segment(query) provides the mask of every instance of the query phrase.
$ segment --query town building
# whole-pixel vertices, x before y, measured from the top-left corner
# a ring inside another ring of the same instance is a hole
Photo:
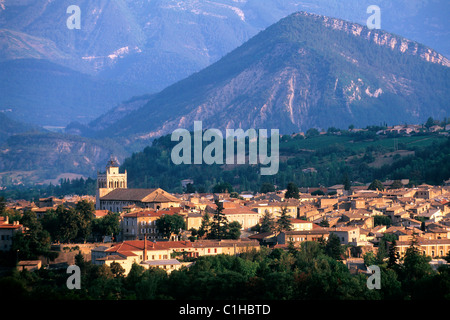
[[[327,228],[317,228],[312,230],[294,231],[286,231],[280,232],[277,236],[277,242],[279,246],[285,246],[292,242],[296,248],[297,247],[300,246],[301,243],[307,241],[312,241],[327,240],[329,236],[329,232]]]
[[[14,221],[10,224],[8,216],[3,216],[5,217],[0,217],[0,251],[10,251],[12,248],[14,236],[17,232],[23,232],[24,228],[23,227],[18,221]]]
[[[440,257],[445,257],[449,253],[450,249],[450,239],[426,239],[420,238],[422,239],[418,239],[418,245],[417,247],[421,253],[422,253],[433,258]],[[411,241],[397,241],[396,246],[397,250],[400,255],[400,258],[404,256],[407,250],[411,245]]]
[[[201,240],[193,242],[187,241],[151,241],[144,238],[144,240],[138,240],[124,241],[110,247],[102,246],[91,250],[91,260],[93,264],[110,266],[114,262],[119,264],[125,271],[125,275],[129,273],[134,263],[142,266],[147,269],[151,267],[159,267],[164,269],[168,272],[179,269],[183,266],[188,266],[192,263],[186,262],[180,262],[185,258],[195,258],[201,256],[223,254],[234,255],[251,250],[259,250],[260,247],[258,242],[254,240]]]
[[[119,173],[119,166],[116,160],[112,159],[107,162],[106,173],[98,173],[97,180],[96,210],[108,210],[112,212],[122,212],[126,207],[135,206],[144,209],[153,209],[157,210],[165,208],[175,207],[179,207],[181,202],[178,198],[159,188],[147,189],[127,189],[127,172],[123,173]]]

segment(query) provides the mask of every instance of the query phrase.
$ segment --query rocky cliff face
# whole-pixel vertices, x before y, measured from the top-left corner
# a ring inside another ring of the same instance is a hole
[[[194,120],[202,120],[205,128],[276,128],[285,133],[304,131],[312,127],[327,129],[332,126],[343,127],[353,124],[360,126],[384,123],[420,122],[430,116],[441,117],[449,114],[449,94],[446,90],[450,83],[448,61],[433,50],[412,41],[378,30],[370,30],[365,26],[302,12],[289,16],[259,34],[215,64],[153,96],[143,107],[133,111],[100,133],[101,135],[132,136],[136,139],[149,139],[171,132],[179,127],[191,129]]]
[[[450,60],[441,54],[432,49],[414,41],[409,40],[381,30],[372,29],[372,30],[360,25],[339,19],[326,17],[305,12],[300,12],[295,15],[314,17],[313,18],[323,22],[324,25],[333,29],[343,31],[349,34],[367,39],[367,40],[375,43],[380,46],[384,46],[389,48],[392,50],[411,55],[416,55],[426,61],[450,67]]]
[[[212,64],[262,30],[282,18],[301,9],[361,23],[367,18],[366,7],[372,3],[368,0],[348,0],[344,1],[326,0],[291,1],[285,0],[247,0],[243,1],[213,0],[114,0],[80,0],[75,3],[69,0],[54,1],[38,0],[5,0],[0,3],[0,63],[20,59],[43,59],[82,73],[96,76],[96,84],[103,92],[85,94],[86,101],[79,102],[77,83],[68,83],[63,89],[55,90],[51,80],[56,79],[50,70],[46,70],[45,81],[35,81],[34,86],[27,82],[28,74],[21,74],[18,68],[9,72],[17,78],[10,82],[8,92],[19,92],[18,97],[0,100],[0,109],[4,105],[13,105],[15,119],[27,122],[23,111],[30,105],[44,115],[50,109],[44,96],[21,94],[31,88],[33,92],[47,92],[62,108],[60,125],[66,125],[72,120],[87,122],[133,96],[158,92],[170,85]],[[377,0],[383,11],[383,28],[416,40],[421,40],[448,56],[449,46],[443,40],[448,34],[448,18],[444,15],[435,13],[436,9],[448,12],[449,5],[446,0],[427,1],[423,0],[405,1]],[[426,60],[448,65],[448,60],[435,52],[410,41],[401,41],[399,37],[378,31],[372,32],[338,19],[324,18],[323,22],[333,27],[370,38],[377,43],[382,43],[400,50],[415,51]],[[79,5],[81,12],[81,30],[69,30],[66,26],[66,21],[70,15],[66,11],[69,5]],[[108,82],[121,84],[125,95],[112,96],[102,104],[92,98],[96,94],[105,97],[118,89],[105,90],[101,85]],[[47,119],[36,112],[30,119],[33,123],[48,125]],[[85,118],[77,118],[86,116],[84,107],[93,112]],[[70,102],[70,107],[65,108],[62,100]],[[69,116],[63,116],[74,110],[81,110]],[[57,78],[56,83],[64,83]]]

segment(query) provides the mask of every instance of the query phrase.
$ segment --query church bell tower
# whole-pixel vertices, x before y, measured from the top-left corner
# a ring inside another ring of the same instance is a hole
[[[100,202],[100,198],[106,195],[112,191],[116,189],[127,189],[127,171],[121,174],[119,171],[119,163],[115,157],[111,156],[110,160],[107,162],[106,169],[105,173],[97,172],[97,181],[96,204],[96,209],[101,211]]]

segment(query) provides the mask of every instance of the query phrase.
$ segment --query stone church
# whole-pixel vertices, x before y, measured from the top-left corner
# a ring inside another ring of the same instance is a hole
[[[145,209],[152,209],[156,210],[173,207],[179,207],[181,202],[178,198],[165,191],[160,188],[146,189],[129,189],[127,185],[127,172],[119,173],[119,165],[116,159],[111,157],[106,166],[106,171],[103,173],[97,172],[96,210],[108,210],[112,212],[122,212],[126,208],[135,207]]]

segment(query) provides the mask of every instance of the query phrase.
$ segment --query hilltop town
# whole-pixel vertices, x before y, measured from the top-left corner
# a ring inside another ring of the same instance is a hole
[[[297,188],[257,194],[200,193],[171,194],[159,188],[151,189],[131,189],[127,187],[127,172],[120,173],[118,164],[110,159],[104,173],[99,173],[97,181],[97,196],[79,196],[60,199],[52,197],[39,199],[38,203],[19,201],[6,202],[0,226],[0,249],[5,252],[17,249],[13,242],[17,233],[27,233],[28,228],[19,223],[19,219],[12,221],[10,217],[27,214],[41,221],[58,211],[64,215],[64,209],[82,210],[83,205],[92,210],[93,218],[97,222],[112,216],[117,217],[118,228],[115,233],[86,237],[83,242],[76,238],[60,238],[52,243],[51,250],[58,253],[54,260],[42,257],[34,260],[20,259],[17,263],[18,268],[32,270],[43,267],[67,266],[73,264],[77,254],[83,255],[84,260],[99,265],[119,264],[127,275],[134,263],[146,268],[155,267],[164,269],[168,272],[190,266],[199,256],[225,254],[234,255],[263,247],[286,250],[293,247],[298,249],[305,241],[326,241],[332,235],[337,237],[344,248],[342,260],[353,273],[366,270],[363,257],[370,252],[376,255],[380,247],[391,244],[381,239],[395,239],[395,245],[400,258],[404,254],[414,238],[420,252],[430,257],[433,265],[445,264],[450,250],[450,180],[440,186],[422,185],[411,188],[402,187],[409,181],[388,181],[376,186],[351,186],[338,185],[327,188]],[[209,230],[219,210],[228,226],[234,226],[234,233],[215,237]],[[177,228],[161,227],[164,219],[171,223],[180,222]],[[168,217],[178,218],[170,221]]]

